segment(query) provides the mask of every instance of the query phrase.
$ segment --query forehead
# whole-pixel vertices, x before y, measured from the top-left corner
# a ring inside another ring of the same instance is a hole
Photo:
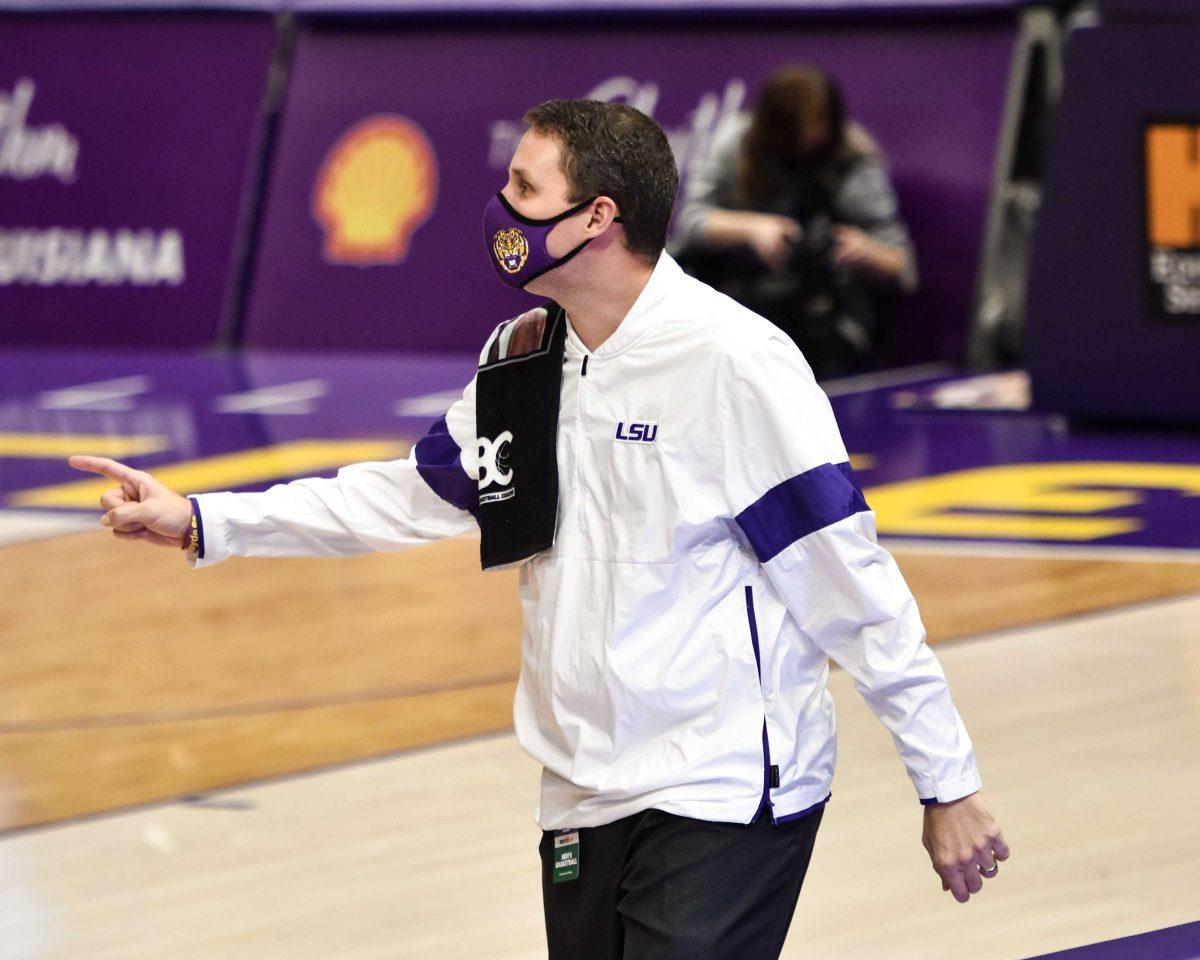
[[[536,183],[546,184],[565,179],[560,169],[560,141],[552,134],[542,134],[531,128],[523,135],[516,148],[510,167],[522,170],[528,179]]]

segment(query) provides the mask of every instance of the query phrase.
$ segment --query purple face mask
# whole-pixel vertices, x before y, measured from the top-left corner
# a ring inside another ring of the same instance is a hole
[[[523,288],[527,283],[571,259],[595,238],[588,238],[561,257],[555,258],[547,251],[546,241],[549,234],[557,223],[580,212],[597,199],[598,195],[583,201],[553,217],[545,219],[532,219],[519,214],[499,192],[487,203],[483,218],[484,233],[493,265],[500,280],[509,286]],[[613,219],[619,222],[623,219],[618,216]]]

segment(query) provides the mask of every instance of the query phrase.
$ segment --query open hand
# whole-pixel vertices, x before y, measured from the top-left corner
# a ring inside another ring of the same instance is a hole
[[[941,876],[943,889],[951,892],[958,902],[964,903],[982,890],[984,878],[995,878],[999,862],[1009,859],[1010,850],[1002,835],[998,824],[984,802],[979,791],[952,802],[925,806],[922,842],[930,856],[934,870]]]
[[[191,505],[187,498],[171,490],[147,473],[108,458],[78,455],[68,458],[68,464],[75,469],[101,474],[120,485],[101,494],[100,505],[107,511],[100,517],[100,524],[110,527],[119,539],[145,539],[154,544],[181,548],[190,527]]]

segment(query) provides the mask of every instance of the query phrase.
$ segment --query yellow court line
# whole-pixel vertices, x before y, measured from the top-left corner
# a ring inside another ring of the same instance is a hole
[[[1200,466],[1190,464],[1112,461],[1059,461],[994,465],[868,487],[863,493],[876,514],[879,535],[1046,540],[1086,542],[1138,531],[1144,524],[1138,516],[1112,516],[1111,511],[1136,507],[1143,502],[1142,489],[1168,489],[1190,496],[1200,495]]]
[[[303,440],[155,467],[148,470],[156,479],[172,489],[186,494],[229,489],[235,487],[312,474],[358,462],[393,460],[405,455],[412,445],[403,440]],[[97,508],[100,495],[114,486],[113,480],[98,477],[15,492],[8,497],[8,503],[14,506]],[[93,450],[82,446],[70,453],[93,454]]]
[[[151,454],[171,450],[173,445],[170,437],[166,435],[65,434],[48,433],[0,432],[0,457],[17,458],[47,458],[66,457],[85,449],[95,455],[117,458]]]

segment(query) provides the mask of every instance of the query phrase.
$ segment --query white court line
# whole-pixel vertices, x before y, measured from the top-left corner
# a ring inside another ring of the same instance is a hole
[[[443,413],[462,396],[462,390],[451,390],[397,400],[393,407],[394,415],[401,417],[435,416]]]
[[[1060,559],[1085,559],[1148,562],[1174,562],[1193,563],[1200,562],[1200,549],[1123,546],[1111,546],[1027,543],[1023,542],[988,542],[895,537],[880,535],[880,543],[889,548],[908,552],[962,556]]]
[[[878,372],[820,381],[819,385],[829,397],[858,393],[915,382],[953,373],[959,368],[948,362],[934,362]]]
[[[137,375],[41,392],[39,396],[39,406],[44,409],[130,410],[133,405],[130,398],[149,391],[153,382],[149,376]]]
[[[11,546],[21,543],[70,534],[92,528],[103,530],[98,524],[99,508],[98,503],[96,511],[84,515],[78,512],[66,513],[54,511],[0,510],[0,548]]]
[[[246,413],[298,415],[312,413],[315,408],[313,401],[322,397],[329,391],[325,379],[310,379],[237,393],[221,395],[213,399],[212,404],[214,410],[220,413]]]

